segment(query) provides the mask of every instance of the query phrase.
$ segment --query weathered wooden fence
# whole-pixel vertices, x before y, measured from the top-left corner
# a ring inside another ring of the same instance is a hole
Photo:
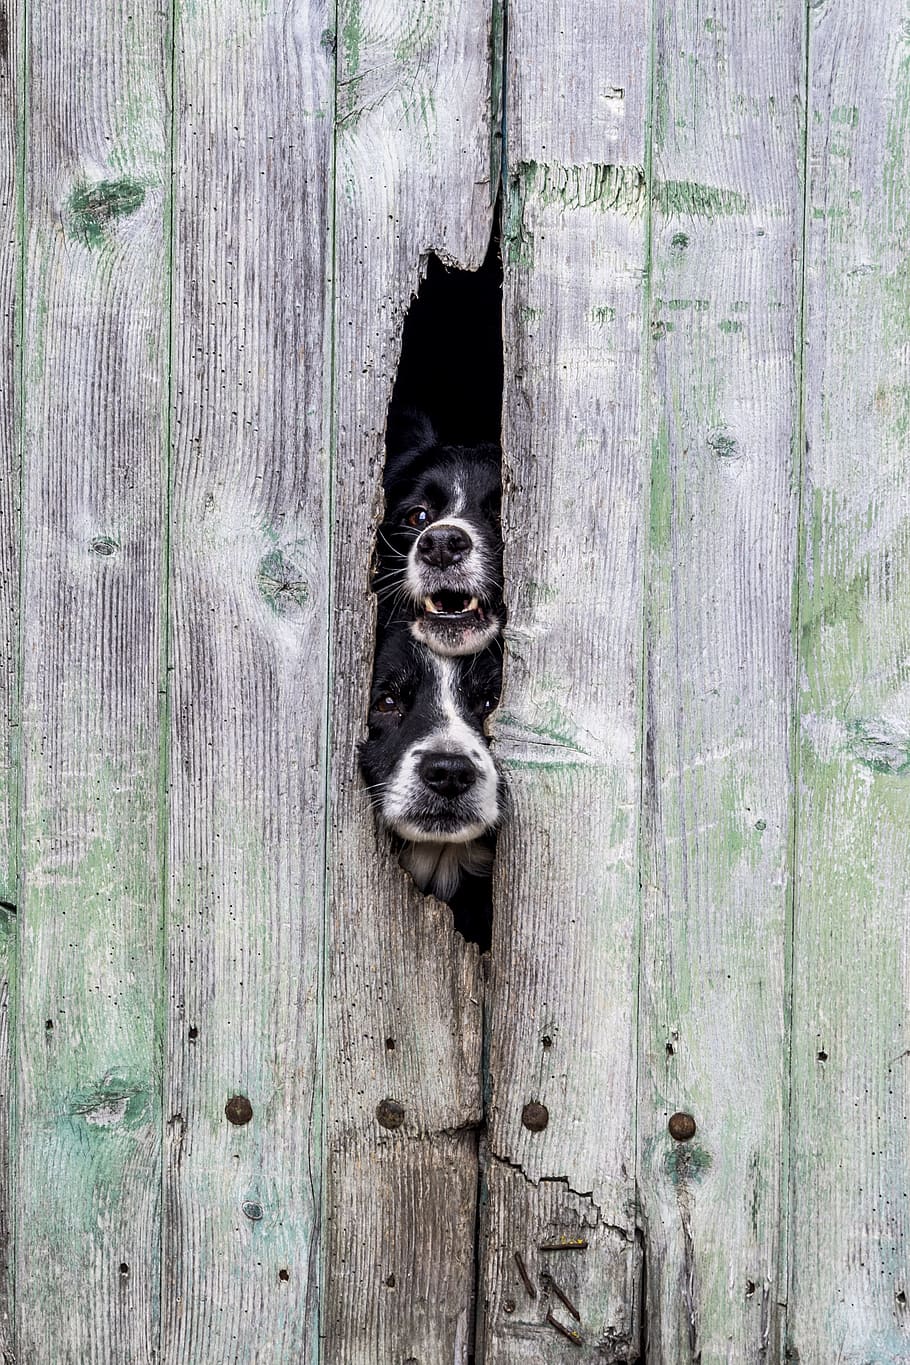
[[[2,267],[0,609],[2,716],[0,1130],[0,1347],[6,1362],[388,1365],[595,1361],[878,1365],[910,1361],[910,466],[910,3],[906,0],[550,0],[395,0],[186,0],[8,0],[0,15]],[[405,312],[429,252],[475,268],[488,244],[503,161],[506,529],[511,625],[497,743],[516,807],[498,854],[496,935],[489,969],[451,933],[448,911],[417,896],[376,839],[354,769],[372,647],[369,559],[380,490],[384,422]],[[399,1129],[376,1120],[385,1098],[405,1107]],[[522,1123],[529,1102],[547,1106],[547,1127]]]

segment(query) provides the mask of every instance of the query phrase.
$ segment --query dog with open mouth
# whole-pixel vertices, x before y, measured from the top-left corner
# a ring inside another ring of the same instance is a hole
[[[502,679],[501,652],[498,643],[478,654],[447,656],[426,648],[403,621],[391,626],[377,652],[369,709],[368,734],[359,751],[361,771],[379,820],[403,842],[399,861],[421,890],[448,901],[455,913],[455,927],[476,942],[489,943],[489,873],[492,860],[493,834],[504,813],[504,786],[490,752],[484,722],[498,703]]]
[[[440,445],[430,421],[422,415],[407,411],[389,415],[385,480],[386,508],[378,539],[378,571],[374,585],[380,604],[380,630],[396,617],[408,620],[413,638],[440,656],[452,658],[476,654],[490,645],[500,634],[505,621],[503,598],[503,550],[500,523],[501,480],[499,447],[489,444],[466,447]]]

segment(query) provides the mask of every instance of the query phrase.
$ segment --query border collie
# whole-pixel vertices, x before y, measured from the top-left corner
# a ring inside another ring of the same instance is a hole
[[[477,653],[493,643],[504,625],[502,539],[499,519],[501,495],[500,452],[498,445],[440,446],[430,420],[409,410],[389,415],[385,480],[386,512],[379,534],[379,569],[374,586],[380,601],[380,627],[404,613],[414,637],[437,654],[453,658]]]
[[[492,835],[504,812],[504,787],[489,750],[483,722],[498,703],[501,684],[501,655],[498,646],[471,657],[446,657],[429,651],[414,639],[406,622],[398,624],[384,637],[377,655],[370,701],[367,739],[359,747],[360,766],[374,807],[382,823],[404,842],[399,860],[421,891],[451,902],[469,879],[487,877],[492,861]]]

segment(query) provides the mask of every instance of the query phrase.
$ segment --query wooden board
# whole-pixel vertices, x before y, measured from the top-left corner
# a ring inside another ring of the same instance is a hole
[[[640,1248],[636,1237],[634,1135],[642,549],[645,483],[641,423],[647,213],[644,179],[648,31],[643,5],[611,22],[587,6],[577,16],[561,5],[557,13],[527,8],[511,13],[508,33],[504,445],[506,576],[510,606],[504,701],[496,721],[497,751],[508,775],[514,809],[499,846],[490,1004],[490,1104],[483,1249],[484,1362],[488,1365],[533,1361],[630,1359],[637,1352]],[[525,1127],[526,1105],[549,1111],[544,1130]],[[567,1237],[587,1244],[577,1251],[545,1252],[540,1247]],[[574,1318],[552,1285],[566,1293],[580,1317]],[[553,1324],[553,1319],[577,1335],[581,1348]],[[523,1282],[519,1256],[535,1293]]]
[[[791,827],[789,759],[794,672],[791,612],[796,523],[802,135],[795,93],[803,80],[802,5],[768,0],[745,8],[730,0],[709,7],[684,0],[656,5],[653,139],[650,433],[653,449],[647,642],[648,666],[639,1110],[640,1175],[648,1260],[648,1349],[655,1362],[776,1360],[780,1306],[787,1299],[781,1239],[786,1214],[787,984]],[[693,1116],[697,1127],[690,1141],[675,1141],[667,1122],[676,1111]]]
[[[19,218],[20,84],[21,42],[19,5],[6,8],[7,37],[5,47],[0,44],[0,242],[4,243],[0,263],[0,520],[0,1359],[13,1359],[11,1238],[13,1225],[10,1136],[13,1113],[13,1081],[14,1061],[10,1023],[10,987],[16,964],[18,877],[18,749],[19,487],[18,358],[19,290],[22,253]]]
[[[430,250],[471,269],[481,265],[492,223],[490,11],[477,0],[443,0],[431,7],[351,2],[340,6],[338,32],[334,387],[337,407],[334,461],[332,760],[330,845],[330,953],[327,998],[327,1281],[324,1320],[326,1365],[387,1365],[391,1361],[467,1361],[473,1335],[474,1229],[477,1194],[477,1126],[481,1117],[480,1059],[482,986],[477,949],[454,937],[450,911],[417,895],[375,831],[357,775],[355,746],[364,733],[373,644],[373,603],[368,590],[374,528],[380,508],[384,426],[397,364],[403,319]],[[404,1124],[393,1131],[379,1124],[376,1110],[385,1098],[403,1106]]]
[[[320,0],[285,3],[232,0],[180,9],[175,69],[174,462],[171,510],[172,626],[166,1119],[168,1136],[163,1235],[163,1359],[253,1362],[309,1361],[317,1359],[319,1227],[322,1164],[320,995],[324,864],[324,739],[328,653],[327,527],[329,321],[328,290],[333,72],[328,9]],[[233,1123],[225,1106],[242,1098],[253,1110],[248,1122]]]
[[[910,483],[907,476],[910,337],[910,11],[903,0],[888,0],[871,11],[854,2],[810,8],[805,392],[806,438],[800,607],[799,771],[794,959],[792,1148],[793,1282],[790,1315],[791,1349],[804,1365],[910,1360],[910,1318],[907,1249],[910,1238],[907,1021],[910,878],[910,677]]]
[[[16,1359],[37,1362],[149,1362],[157,1347],[161,1171],[160,770],[167,370],[165,202],[168,175],[166,21],[159,6],[138,0],[125,22],[122,7],[107,0],[29,5],[26,300],[24,324],[24,574],[22,600],[22,777],[23,811],[17,1037]]]

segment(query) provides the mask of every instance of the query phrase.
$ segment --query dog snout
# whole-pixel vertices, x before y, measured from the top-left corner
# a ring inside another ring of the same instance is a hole
[[[423,783],[433,791],[443,797],[451,799],[461,796],[474,785],[477,779],[477,769],[467,756],[440,752],[432,752],[424,755],[419,767],[419,775]]]
[[[416,550],[418,558],[428,565],[440,569],[445,569],[463,560],[473,547],[473,543],[465,530],[459,527],[442,525],[429,528],[422,533],[417,542]]]

